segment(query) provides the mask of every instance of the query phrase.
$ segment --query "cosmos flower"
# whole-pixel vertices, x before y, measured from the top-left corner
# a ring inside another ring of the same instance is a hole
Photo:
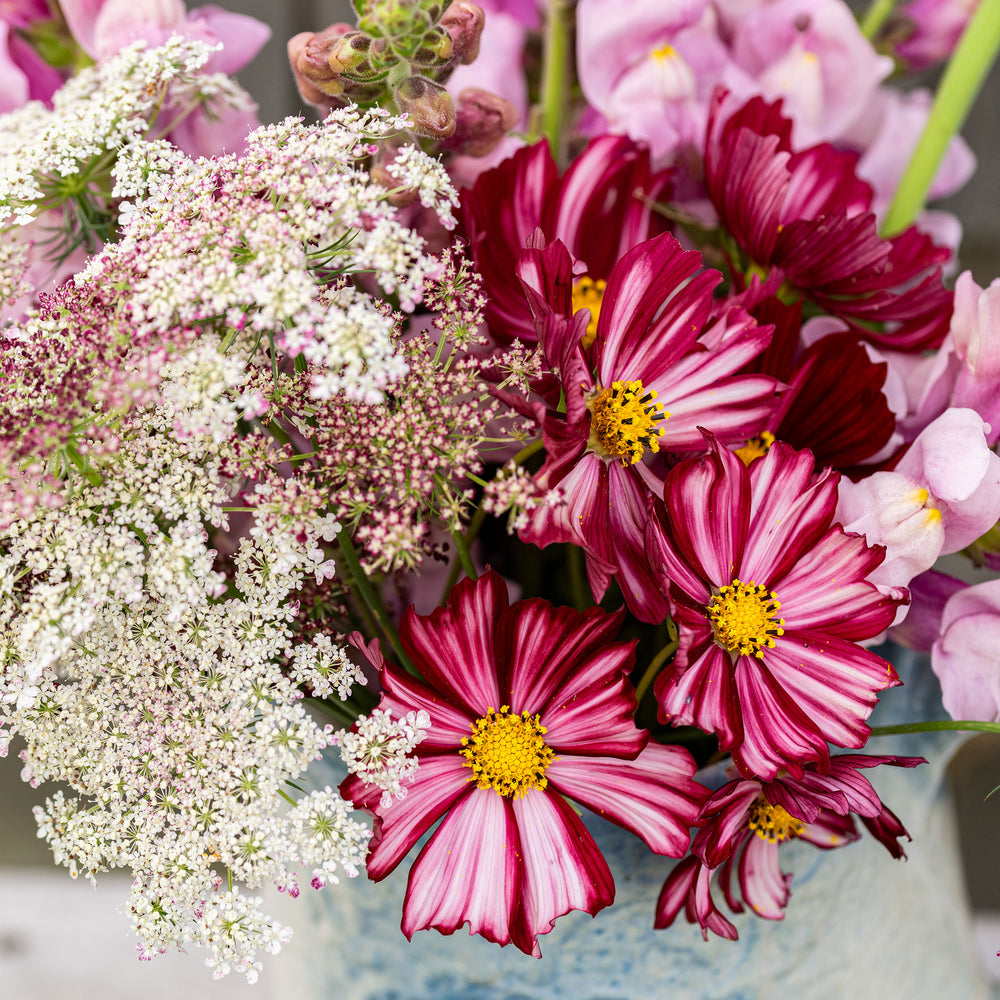
[[[717,907],[710,891],[714,874],[732,912],[742,912],[744,902],[761,918],[782,920],[790,893],[791,875],[781,872],[779,846],[790,839],[800,838],[821,849],[837,848],[860,838],[854,819],[858,818],[895,858],[905,857],[898,838],[909,836],[897,817],[882,802],[869,781],[859,773],[861,769],[884,765],[911,768],[925,762],[922,758],[856,755],[835,756],[826,775],[809,766],[799,779],[785,774],[770,782],[736,779],[709,796],[702,810],[690,855],[673,869],[658,898],[655,925],[659,929],[671,925],[683,907],[689,923],[700,923],[705,939],[708,931],[735,941],[737,930]],[[739,893],[731,882],[735,868]]]
[[[706,793],[692,778],[695,763],[682,747],[658,745],[634,725],[635,696],[626,677],[634,662],[633,644],[613,641],[623,618],[593,607],[582,613],[534,598],[509,605],[505,583],[489,570],[478,581],[464,580],[455,587],[447,605],[424,617],[408,610],[400,628],[400,642],[426,682],[421,682],[382,661],[380,669],[383,695],[379,708],[397,717],[425,710],[432,721],[416,751],[419,766],[405,798],[384,805],[380,789],[349,777],[341,793],[376,816],[368,863],[368,876],[377,882],[394,870],[421,836],[442,819],[410,870],[402,922],[405,935],[431,926],[448,935],[467,922],[471,932],[539,956],[538,937],[550,931],[557,916],[576,908],[594,914],[614,900],[614,884],[606,863],[567,797],[639,835],[657,853],[678,857],[687,850],[689,831]]]
[[[719,735],[721,749],[730,751],[742,774],[771,780],[783,769],[800,776],[803,764],[815,761],[823,771],[829,760],[828,742],[848,748],[862,748],[870,732],[865,722],[882,690],[900,683],[891,663],[856,644],[886,629],[904,597],[882,595],[867,578],[883,560],[884,548],[868,546],[862,536],[847,534],[833,521],[839,476],[829,469],[815,476],[813,456],[778,442],[749,467],[708,434],[710,454],[682,462],[666,477],[662,504],[656,503],[647,532],[647,556],[672,604],[681,639],[673,664],[657,678],[655,690],[662,719],[677,725],[694,725]]]
[[[712,291],[721,278],[716,271],[702,269],[698,252],[685,252],[673,236],[665,234],[635,246],[612,268],[599,309],[580,308],[571,300],[572,260],[561,242],[524,251],[519,272],[526,287],[548,366],[560,376],[545,402],[529,410],[541,426],[547,457],[535,480],[547,488],[560,488],[566,504],[542,510],[519,535],[540,546],[567,541],[585,548],[590,586],[598,600],[616,573],[631,611],[645,621],[663,620],[664,599],[645,565],[644,544],[647,496],[662,489],[662,472],[649,463],[655,457],[702,450],[702,425],[728,443],[741,443],[758,432],[776,406],[782,385],[770,376],[737,373],[766,347],[771,328],[758,326],[741,307],[715,308]]]

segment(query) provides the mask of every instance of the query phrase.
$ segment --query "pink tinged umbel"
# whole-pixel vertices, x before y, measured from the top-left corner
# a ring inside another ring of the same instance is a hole
[[[614,641],[623,618],[594,607],[582,613],[535,599],[509,604],[504,582],[489,570],[478,581],[464,580],[453,590],[447,606],[421,617],[409,609],[400,628],[400,642],[423,676],[421,681],[382,662],[383,708],[395,716],[424,709],[433,723],[416,751],[420,766],[405,798],[383,806],[380,791],[351,777],[341,786],[344,795],[376,816],[368,863],[368,876],[379,881],[396,868],[420,837],[441,821],[411,867],[401,927],[406,935],[431,926],[448,935],[467,923],[471,932],[539,956],[538,937],[549,932],[558,916],[575,908],[594,914],[614,900],[614,886],[607,864],[567,798],[574,799],[640,836],[655,852],[680,857],[687,849],[690,829],[707,792],[693,780],[694,762],[683,748],[649,743],[649,733],[634,726],[635,696],[626,676],[634,664],[634,644]]]
[[[809,762],[825,771],[830,760],[828,745],[862,748],[870,732],[866,722],[880,691],[900,683],[891,664],[857,644],[878,634],[892,622],[899,599],[881,594],[867,579],[881,561],[884,552],[833,523],[839,475],[828,469],[816,476],[812,455],[775,442],[766,456],[749,467],[708,434],[709,454],[681,462],[665,479],[662,503],[654,503],[646,537],[647,556],[670,600],[681,637],[674,661],[657,679],[655,687],[661,719],[676,725],[695,725],[719,735],[721,749],[730,751],[742,774],[772,780],[782,769],[798,776]]]
[[[861,770],[882,765],[911,768],[925,762],[920,758],[845,754],[833,757],[825,774],[810,765],[799,777],[784,775],[771,782],[735,779],[711,795],[703,807],[690,855],[672,870],[658,898],[655,927],[670,927],[683,908],[688,922],[699,925],[706,940],[709,932],[734,941],[738,935],[735,927],[718,908],[712,895],[712,881],[716,878],[730,912],[740,913],[746,903],[758,917],[780,921],[791,894],[792,875],[781,872],[779,846],[790,839],[804,839],[820,849],[838,848],[861,837],[854,820],[858,818],[895,858],[905,857],[898,839],[909,836],[897,817],[883,803]]]

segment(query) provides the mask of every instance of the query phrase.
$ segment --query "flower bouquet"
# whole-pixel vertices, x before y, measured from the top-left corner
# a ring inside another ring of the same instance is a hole
[[[354,0],[357,18],[288,41],[290,67],[310,116],[259,126],[251,98],[230,76],[263,45],[269,29],[244,15],[143,0],[25,0],[4,7],[0,182],[0,394],[0,746],[15,742],[29,783],[58,783],[35,813],[40,834],[73,877],[126,868],[135,878],[128,908],[143,959],[174,947],[201,946],[217,977],[237,970],[250,980],[291,935],[256,893],[268,884],[293,897],[363,873],[373,882],[408,867],[401,932],[460,929],[540,957],[540,939],[571,909],[595,915],[615,900],[614,878],[578,807],[612,820],[663,858],[660,897],[648,899],[648,923],[665,930],[682,918],[708,936],[737,939],[742,910],[769,921],[795,917],[782,846],[796,840],[826,851],[868,836],[901,859],[908,830],[876,791],[881,771],[923,763],[867,745],[876,702],[900,697],[885,638],[929,653],[946,712],[873,732],[1000,729],[1000,581],[968,582],[967,568],[1000,565],[1000,280],[984,290],[958,264],[959,222],[923,205],[965,183],[974,159],[956,132],[1000,44],[1000,2],[877,1],[859,23],[841,0],[611,4],[606,0]],[[311,787],[306,770],[323,755],[340,757],[344,781]],[[948,58],[936,96],[896,84]]]

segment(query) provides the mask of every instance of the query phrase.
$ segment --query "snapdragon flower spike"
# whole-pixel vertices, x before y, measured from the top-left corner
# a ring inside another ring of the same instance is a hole
[[[671,601],[680,636],[676,659],[655,681],[660,718],[676,725],[693,725],[717,734],[744,776],[772,780],[783,769],[799,777],[810,761],[825,772],[830,758],[827,743],[854,749],[863,747],[870,733],[866,722],[882,689],[900,684],[893,665],[856,643],[874,637],[890,624],[903,597],[883,595],[866,579],[883,560],[885,548],[868,546],[863,536],[847,534],[834,521],[839,475],[830,469],[815,475],[813,456],[776,441],[765,456],[749,467],[708,433],[709,455],[683,461],[666,477],[662,503],[654,503],[646,537],[648,559]]]
[[[396,717],[425,710],[431,723],[415,752],[419,765],[405,799],[385,802],[379,789],[350,776],[341,787],[344,796],[376,816],[367,865],[369,877],[377,882],[394,870],[421,836],[439,820],[443,820],[410,869],[402,922],[405,935],[431,926],[448,935],[467,922],[472,932],[539,957],[538,937],[550,931],[556,918],[574,908],[594,914],[614,900],[614,884],[606,863],[567,797],[639,835],[654,852],[679,858],[687,849],[690,829],[707,792],[692,779],[695,763],[682,747],[658,745],[634,725],[635,695],[626,677],[634,662],[634,644],[614,641],[623,617],[592,608],[582,613],[534,599],[509,604],[504,580],[489,569],[478,581],[464,580],[455,587],[447,605],[423,617],[408,609],[400,629],[401,642],[426,684],[381,661],[382,709]]]
[[[906,857],[898,839],[909,834],[859,770],[883,765],[911,768],[926,762],[921,758],[846,754],[833,757],[828,774],[819,773],[811,764],[799,778],[783,775],[770,782],[736,779],[709,796],[702,810],[690,855],[674,868],[664,884],[657,903],[655,928],[669,927],[683,908],[688,922],[700,924],[705,940],[710,932],[733,941],[739,936],[735,927],[717,907],[710,888],[716,876],[731,912],[743,912],[745,902],[758,917],[780,921],[790,896],[791,875],[782,873],[779,856],[780,845],[797,837],[821,849],[833,849],[859,839],[855,816],[886,848],[895,859]],[[731,882],[735,869],[738,891]]]
[[[652,172],[648,149],[624,136],[605,135],[591,142],[561,177],[546,140],[523,148],[494,168],[483,173],[472,188],[462,191],[458,222],[488,293],[487,321],[494,337],[503,344],[518,339],[533,343],[536,335],[533,319],[517,277],[519,254],[536,228],[540,228],[549,240],[560,239],[573,255],[586,263],[587,275],[578,279],[573,290],[580,303],[591,307],[595,324],[601,296],[613,266],[633,246],[666,230],[666,221],[650,208],[652,202],[665,197],[669,184],[668,171]]]
[[[610,272],[591,343],[592,311],[576,308],[572,291],[573,262],[565,246],[557,241],[541,249],[537,244],[523,251],[519,270],[536,322],[540,343],[550,370],[560,373],[550,386],[540,388],[546,401],[526,407],[541,427],[547,458],[536,478],[541,486],[560,489],[566,504],[537,512],[520,537],[542,546],[555,542],[571,542],[585,548],[590,586],[598,600],[616,572],[631,611],[645,621],[662,621],[667,607],[645,563],[644,542],[646,497],[662,489],[662,475],[650,461],[659,453],[693,452],[704,447],[700,426],[707,426],[726,443],[741,443],[757,432],[777,405],[781,384],[767,375],[736,374],[766,347],[770,333],[739,307],[714,309],[712,291],[721,279],[717,271],[701,270],[701,254],[685,251],[671,234],[662,234],[629,250]]]
[[[705,183],[723,228],[749,257],[752,267],[779,269],[785,282],[832,315],[842,318],[858,335],[877,346],[914,352],[939,345],[948,330],[953,298],[941,281],[941,266],[950,253],[913,227],[890,239],[880,237],[872,207],[873,189],[855,174],[856,156],[823,143],[794,153],[791,144],[792,121],[781,114],[780,102],[769,104],[757,96],[735,110],[721,87],[714,95],[706,138]],[[872,330],[871,324],[888,324],[883,330]]]

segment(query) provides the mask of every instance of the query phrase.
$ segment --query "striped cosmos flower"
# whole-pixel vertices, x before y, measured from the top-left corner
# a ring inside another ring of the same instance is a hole
[[[771,782],[738,779],[730,782],[708,797],[699,819],[691,855],[675,866],[664,885],[657,903],[655,927],[670,927],[683,907],[688,922],[700,924],[705,939],[710,932],[734,941],[738,936],[736,928],[717,907],[710,888],[715,875],[730,910],[741,913],[745,901],[758,917],[781,920],[790,895],[791,876],[782,872],[779,857],[780,844],[799,838],[821,849],[833,849],[860,838],[854,817],[858,818],[895,858],[906,857],[898,839],[909,836],[895,814],[885,806],[861,770],[882,765],[911,768],[926,762],[921,758],[846,754],[833,757],[827,774],[818,773],[812,765],[797,779],[786,774]]]
[[[402,922],[407,938],[419,929],[434,928],[448,935],[467,922],[471,932],[539,957],[538,937],[550,931],[556,918],[574,908],[595,914],[614,899],[613,876],[568,797],[640,836],[657,853],[679,858],[688,848],[690,829],[708,792],[692,779],[696,764],[682,747],[658,745],[634,725],[635,696],[626,676],[634,663],[634,644],[614,641],[623,617],[592,608],[582,613],[534,599],[509,604],[505,583],[489,570],[478,581],[464,580],[453,590],[447,605],[424,617],[408,610],[400,628],[400,642],[425,680],[425,684],[383,661],[379,663],[383,694],[379,707],[397,717],[423,709],[432,723],[415,751],[419,765],[405,798],[383,805],[381,791],[350,776],[341,786],[342,795],[376,816],[366,870],[375,882],[391,874],[422,835],[442,820],[410,869]]]
[[[646,536],[647,556],[671,602],[680,642],[673,664],[657,678],[655,689],[661,718],[676,725],[693,725],[717,734],[744,776],[771,780],[783,769],[800,777],[803,764],[816,761],[821,771],[829,765],[828,743],[857,750],[871,734],[866,722],[880,691],[900,683],[892,664],[858,644],[887,628],[905,597],[885,595],[866,579],[883,560],[885,550],[833,524],[839,475],[829,469],[814,475],[814,456],[778,442],[749,467],[708,433],[709,454],[677,464],[665,480],[662,504],[654,504]]]

